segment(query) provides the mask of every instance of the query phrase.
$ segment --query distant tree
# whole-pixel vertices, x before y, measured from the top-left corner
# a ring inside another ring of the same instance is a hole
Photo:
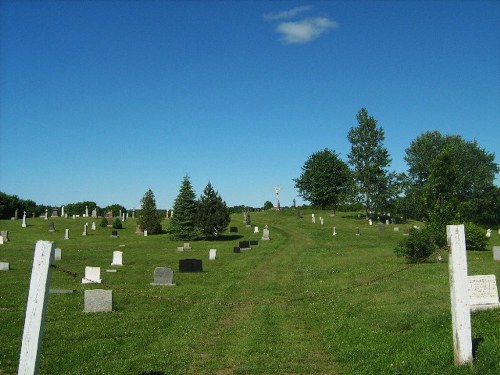
[[[185,176],[182,182],[179,193],[174,201],[173,210],[173,216],[170,222],[168,232],[173,239],[180,239],[187,240],[197,238],[196,229],[197,203],[195,194],[188,176]]]
[[[115,203],[116,204],[109,205],[105,207],[102,209],[102,213],[103,215],[109,212],[112,212],[112,216],[115,217],[116,217],[120,216],[120,212],[121,210],[122,214],[127,212],[127,209],[123,206],[119,204]]]
[[[84,202],[70,203],[65,205],[65,212],[69,215],[81,215],[85,213],[87,208],[90,216],[93,209],[97,208],[97,204],[95,202],[91,201],[82,201]]]
[[[225,231],[230,222],[230,215],[226,204],[213,188],[209,181],[203,192],[203,194],[200,198],[197,207],[197,215],[196,224],[204,237],[211,238],[216,238]]]
[[[293,180],[300,196],[311,203],[312,205],[319,206],[323,210],[329,207],[336,209],[339,203],[346,198],[351,190],[352,184],[351,174],[346,163],[342,161],[335,152],[325,148],[310,155],[302,167],[302,174],[297,178]]]
[[[123,225],[122,227],[122,222],[117,216],[113,222],[112,227],[115,229],[122,229]]]
[[[102,218],[100,224],[99,223],[100,227],[106,227],[108,226],[108,222],[106,218]]]
[[[272,202],[270,201],[266,201],[264,204],[263,208],[265,209],[263,210],[268,210],[273,208],[274,206]]]
[[[161,233],[161,218],[157,210],[156,206],[155,197],[151,189],[149,189],[144,195],[141,201],[142,208],[138,220],[138,224],[141,230],[146,231],[150,234],[156,234]]]
[[[357,126],[350,129],[348,133],[348,139],[351,144],[351,151],[348,156],[349,162],[354,167],[354,178],[356,182],[356,188],[364,204],[367,217],[370,211],[378,210],[383,211],[387,210],[386,203],[389,197],[388,192],[392,189],[389,187],[390,179],[386,169],[389,165],[391,161],[387,149],[382,145],[385,138],[383,129],[377,126],[377,120],[373,117],[368,115],[368,111],[363,107],[358,113],[356,117],[358,122]]]

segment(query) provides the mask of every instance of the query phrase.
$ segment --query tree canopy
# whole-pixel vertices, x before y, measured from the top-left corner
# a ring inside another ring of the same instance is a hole
[[[351,174],[346,163],[342,161],[334,151],[325,148],[310,155],[303,166],[301,176],[295,179],[295,188],[297,188],[300,196],[314,205],[319,206],[323,210],[329,206],[336,209],[340,201],[347,196],[350,191],[351,183]]]
[[[149,189],[144,195],[141,201],[142,208],[138,219],[138,223],[142,231],[146,231],[150,234],[156,234],[161,233],[161,219],[159,214],[157,210],[155,198],[154,194],[151,189]]]
[[[204,237],[212,238],[216,238],[225,231],[230,222],[230,215],[226,204],[219,195],[213,188],[209,181],[198,203],[197,210],[197,217],[196,224]]]
[[[197,238],[196,227],[197,203],[196,196],[188,176],[184,176],[179,192],[174,202],[173,209],[173,216],[170,222],[168,231],[172,238],[187,240]]]

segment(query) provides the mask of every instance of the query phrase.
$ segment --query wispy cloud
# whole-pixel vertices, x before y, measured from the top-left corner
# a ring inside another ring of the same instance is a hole
[[[306,12],[312,9],[314,7],[311,5],[303,5],[305,6],[300,6],[292,8],[292,9],[280,12],[274,12],[264,15],[264,19],[269,20],[277,20],[290,19],[301,13]]]
[[[310,42],[331,29],[337,28],[338,26],[337,22],[332,21],[325,17],[317,17],[315,18],[310,18],[298,21],[283,22],[278,25],[277,30],[281,35],[282,42],[286,44],[304,44]]]

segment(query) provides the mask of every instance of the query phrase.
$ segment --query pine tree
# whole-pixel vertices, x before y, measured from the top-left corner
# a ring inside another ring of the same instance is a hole
[[[157,234],[161,232],[161,220],[160,216],[157,211],[155,199],[153,192],[149,189],[145,194],[141,201],[142,209],[138,221],[138,223],[142,231],[146,231],[150,234]]]
[[[204,236],[210,238],[219,236],[226,229],[230,222],[230,215],[226,204],[213,188],[209,181],[199,201],[197,213],[197,225]]]
[[[173,214],[168,231],[170,235],[173,239],[181,239],[185,240],[194,239],[196,236],[196,222],[197,206],[196,197],[188,176],[186,175],[182,182],[179,193],[174,202]]]

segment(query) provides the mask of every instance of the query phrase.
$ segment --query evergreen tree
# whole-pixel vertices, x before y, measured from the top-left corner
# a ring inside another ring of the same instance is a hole
[[[204,236],[209,238],[213,237],[217,237],[226,229],[230,222],[230,215],[226,204],[213,188],[209,181],[198,203],[197,218],[197,225]]]
[[[150,234],[157,234],[161,232],[161,219],[157,211],[155,199],[153,192],[149,189],[148,189],[141,201],[142,207],[141,213],[138,220],[138,223],[142,231],[146,231]]]
[[[188,176],[186,175],[182,182],[179,193],[174,202],[173,211],[173,216],[170,222],[169,230],[168,231],[173,239],[180,239],[187,240],[196,238],[196,224],[197,206],[196,197]]]

